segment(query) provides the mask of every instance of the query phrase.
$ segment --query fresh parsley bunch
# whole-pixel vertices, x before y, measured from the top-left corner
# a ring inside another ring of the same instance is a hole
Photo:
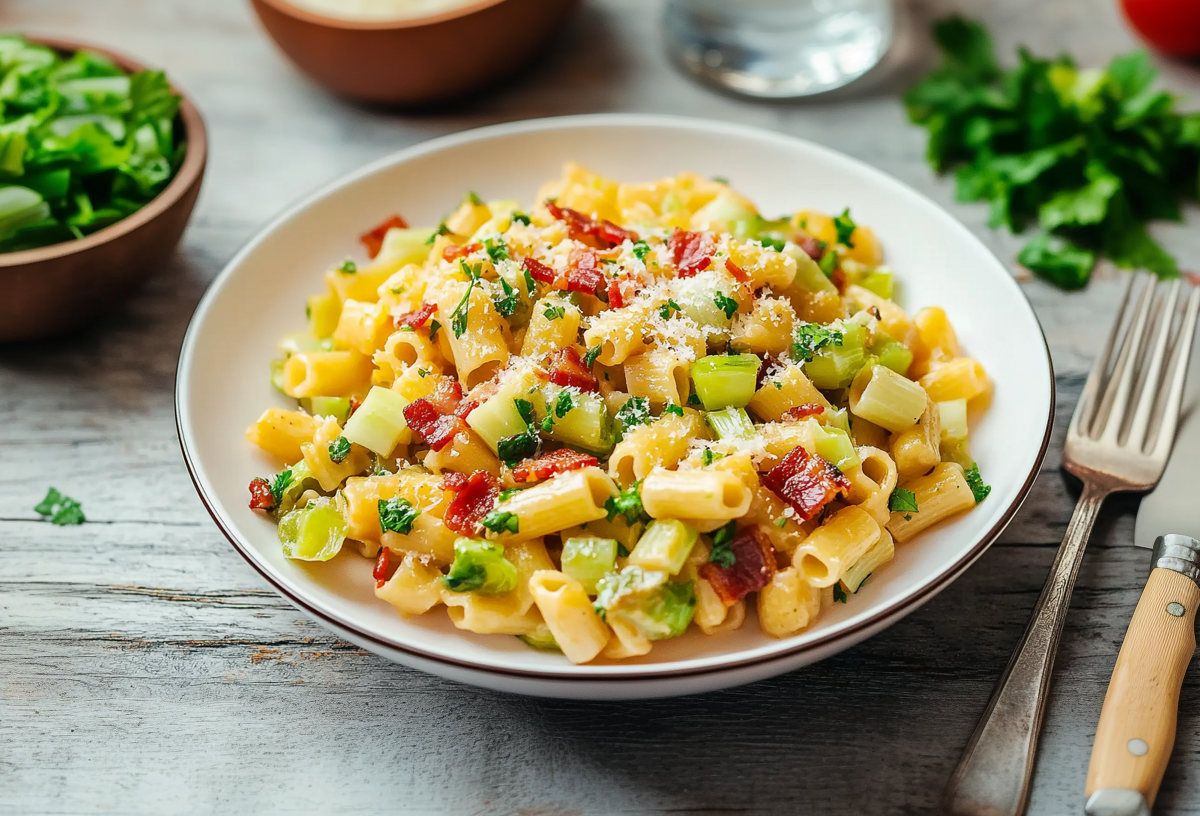
[[[1067,55],[1041,60],[1021,48],[1017,66],[1007,71],[997,66],[989,33],[981,25],[954,16],[936,23],[933,35],[945,58],[942,64],[904,97],[910,119],[928,130],[927,160],[939,172],[955,167],[959,201],[989,201],[991,227],[1005,226],[1017,234],[1036,224],[1040,232],[1018,253],[1020,264],[1066,290],[1084,287],[1098,258],[1105,257],[1121,268],[1146,268],[1165,278],[1179,275],[1177,261],[1149,236],[1144,224],[1154,219],[1181,220],[1181,198],[1197,196],[1200,159],[1200,114],[1175,112],[1175,96],[1153,87],[1156,72],[1143,51],[1115,57],[1105,69],[1079,69]]]

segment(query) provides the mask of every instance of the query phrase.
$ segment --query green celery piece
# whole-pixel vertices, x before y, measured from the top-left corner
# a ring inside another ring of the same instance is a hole
[[[691,366],[691,374],[697,394],[706,410],[713,411],[730,406],[743,407],[754,397],[757,375],[761,362],[755,354],[734,355],[711,355],[700,358]]]
[[[842,335],[842,343],[838,345],[828,345],[821,348],[815,353],[811,361],[804,363],[804,372],[815,386],[822,389],[834,389],[847,387],[866,362],[864,346],[867,332],[863,326],[852,323],[846,323]]]
[[[322,497],[311,501],[302,508],[293,509],[283,514],[278,524],[278,533],[285,557],[295,560],[310,561],[328,561],[339,552],[346,536],[347,524],[334,499]]]
[[[562,571],[579,582],[589,595],[595,595],[597,582],[613,569],[619,543],[614,539],[580,536],[568,538],[563,544],[561,563]]]
[[[894,298],[894,276],[891,270],[885,269],[876,269],[868,272],[859,285],[879,296],[890,300]]]
[[[705,417],[707,423],[719,439],[743,439],[752,438],[755,433],[753,423],[745,409],[739,406],[731,406],[721,410],[707,413]]]
[[[858,465],[860,460],[848,433],[840,428],[817,425],[818,430],[815,435],[815,452],[820,456],[840,469],[844,470]]]
[[[597,393],[572,393],[571,408],[561,417],[553,416],[553,426],[546,434],[547,438],[567,444],[602,458],[611,451],[616,442],[617,424],[608,411],[605,401]],[[546,419],[546,410],[552,410],[564,389],[548,383],[543,389],[544,401],[535,401],[534,406],[539,421]]]
[[[561,648],[547,625],[543,621],[531,632],[516,637],[532,648],[543,651],[554,651],[561,652]]]
[[[284,369],[287,361],[286,358],[276,358],[270,361],[270,383],[281,393],[286,394],[285,387]]]
[[[517,585],[518,575],[516,567],[504,557],[504,547],[477,539],[457,538],[454,547],[455,557],[448,572],[441,580],[447,589],[456,592],[474,592],[480,595],[492,596],[505,594],[514,590]]]
[[[642,569],[635,565],[628,565],[618,573],[610,573],[598,582],[595,605],[608,621],[620,617],[632,625],[649,640],[659,640],[682,635],[691,621],[696,601],[692,582],[676,583],[669,581],[665,572]]]
[[[302,401],[303,407],[313,416],[333,416],[341,423],[345,423],[350,413],[350,399],[346,397],[337,397],[315,396]]]
[[[878,364],[882,365],[906,377],[913,360],[913,353],[903,344],[897,341],[882,331],[877,331],[874,342],[870,345],[870,351],[877,359]]]

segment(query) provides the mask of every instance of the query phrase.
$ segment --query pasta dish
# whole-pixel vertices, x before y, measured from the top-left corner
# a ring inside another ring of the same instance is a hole
[[[324,562],[344,551],[374,560],[374,593],[406,617],[443,607],[460,630],[517,636],[533,648],[558,650],[574,663],[645,656],[655,641],[680,636],[693,625],[707,636],[739,629],[750,616],[769,636],[786,637],[808,628],[831,604],[850,602],[866,580],[921,531],[984,500],[988,492],[968,451],[969,423],[989,400],[990,384],[981,363],[964,355],[945,312],[933,306],[908,314],[893,298],[895,283],[875,234],[845,211],[836,216],[809,210],[770,220],[724,181],[686,174],[647,183],[618,183],[569,164],[527,210],[515,201],[484,201],[472,192],[435,228],[413,228],[397,215],[360,237],[371,262],[343,261],[326,270],[324,291],[308,299],[306,330],[283,338],[270,380],[298,406],[267,409],[246,433],[282,470],[250,482],[250,507],[274,519],[287,558]]]

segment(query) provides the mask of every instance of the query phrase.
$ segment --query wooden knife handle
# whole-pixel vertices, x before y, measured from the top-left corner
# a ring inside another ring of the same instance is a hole
[[[1178,703],[1183,678],[1196,647],[1195,619],[1200,600],[1200,587],[1191,578],[1170,569],[1156,566],[1151,573],[1127,630],[1105,698],[1092,751],[1086,786],[1087,813],[1096,816],[1122,816],[1149,813],[1163,777],[1175,739]]]

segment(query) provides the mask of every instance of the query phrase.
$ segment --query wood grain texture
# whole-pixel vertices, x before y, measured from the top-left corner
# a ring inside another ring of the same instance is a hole
[[[1196,647],[1195,625],[1200,588],[1191,578],[1165,568],[1156,568],[1151,572],[1126,633],[1103,704],[1088,771],[1086,790],[1088,796],[1097,790],[1109,788],[1137,790],[1149,804],[1153,805],[1175,741],[1179,690]],[[1142,744],[1140,754],[1130,747],[1136,739]]]
[[[826,662],[760,684],[694,698],[616,704],[526,699],[463,687],[385,662],[331,636],[274,594],[222,539],[195,496],[180,459],[171,409],[175,364],[185,326],[205,286],[242,243],[291,200],[363,163],[433,136],[510,119],[610,110],[664,112],[743,122],[829,144],[885,170],[947,206],[1009,264],[1021,240],[985,229],[986,207],[956,205],[950,180],[934,177],[922,161],[924,134],[907,125],[896,95],[930,60],[927,20],[955,8],[985,19],[1006,55],[1020,42],[1046,54],[1070,49],[1083,64],[1100,64],[1133,45],[1110,0],[1015,0],[962,3],[928,0],[908,6],[911,23],[886,78],[848,94],[804,104],[757,104],[711,93],[675,73],[659,47],[658,5],[641,0],[592,0],[540,62],[508,87],[448,106],[401,114],[362,108],[333,99],[297,74],[262,35],[241,0],[9,0],[0,6],[2,28],[91,39],[166,67],[195,96],[211,128],[210,173],[181,251],[128,306],[85,333],[47,344],[0,348],[0,813],[7,814],[374,814],[384,810],[417,814],[894,814],[930,814],[1035,602],[1074,503],[1075,489],[1058,470],[1065,425],[1120,293],[1121,276],[1106,269],[1086,292],[1065,295],[1034,280],[1024,286],[1046,329],[1059,378],[1059,406],[1051,455],[1027,504],[995,547],[947,591],[885,633]],[[1102,512],[1078,581],[1059,659],[1028,813],[1047,816],[1080,812],[1088,753],[1109,676],[1148,567],[1147,552],[1131,547],[1136,499],[1116,498]],[[1200,686],[1194,672],[1183,682],[1177,745],[1157,802],[1158,816],[1200,816]],[[51,484],[82,500],[91,524],[61,530],[36,520],[32,508]],[[1200,255],[1200,231],[1175,225],[1159,233],[1192,269]],[[1200,100],[1200,74],[1195,67],[1166,66],[1167,86]]]

